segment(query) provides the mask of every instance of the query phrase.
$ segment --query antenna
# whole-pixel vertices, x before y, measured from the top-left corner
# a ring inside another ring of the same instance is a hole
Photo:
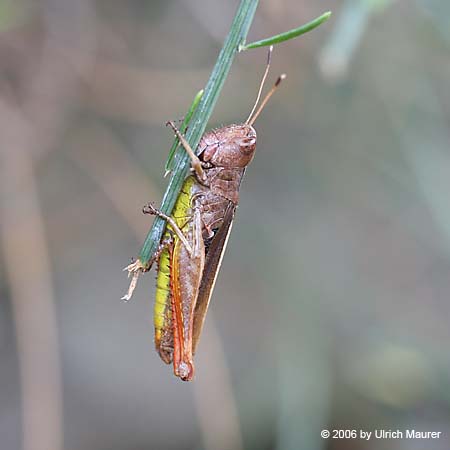
[[[268,52],[267,59],[266,68],[260,84],[258,94],[254,105],[245,123],[249,123],[250,120],[256,108],[260,98],[264,84],[268,74],[270,66],[272,52],[273,50],[273,45],[271,45]]]
[[[282,73],[278,78],[272,87],[263,100],[261,104],[258,109],[254,115],[249,117],[245,123],[251,126],[252,126],[261,112],[264,108],[270,98],[274,93],[282,81],[286,78],[286,74]]]

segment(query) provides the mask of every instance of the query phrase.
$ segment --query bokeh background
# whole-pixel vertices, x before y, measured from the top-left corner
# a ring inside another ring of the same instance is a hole
[[[166,185],[162,170],[174,136],[163,124],[184,115],[195,93],[205,85],[237,7],[238,1],[0,0],[0,361],[0,449],[5,450],[86,450],[203,449],[207,450],[450,449],[450,87],[450,4],[447,0],[261,1],[249,34],[249,42],[293,28],[331,9],[332,19],[311,33],[275,47],[270,80],[285,71],[289,77],[257,122],[259,149],[242,185],[239,209],[198,352],[196,382],[181,383],[154,353],[152,321],[154,273],[142,277],[131,303],[120,302],[128,283],[123,269],[138,252],[152,221],[140,211],[149,200],[159,203]],[[238,54],[209,127],[244,120],[253,103],[266,58],[265,48]],[[436,440],[321,439],[321,429],[442,431]]]

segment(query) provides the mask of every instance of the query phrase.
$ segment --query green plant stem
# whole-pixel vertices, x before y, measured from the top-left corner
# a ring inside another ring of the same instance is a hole
[[[239,46],[239,51],[273,45],[280,43],[284,41],[292,39],[308,32],[312,30],[320,25],[324,22],[329,19],[332,13],[328,11],[315,19],[299,27],[277,35],[258,41],[248,44],[244,44]]]
[[[241,0],[229,32],[204,91],[202,98],[192,117],[190,125],[185,137],[192,148],[196,149],[218,98],[236,53],[240,44],[244,43],[259,0]],[[189,168],[190,162],[187,154],[183,152],[177,160],[160,208],[163,212],[170,215]],[[154,221],[152,228],[147,236],[139,255],[139,259],[143,266],[147,266],[158,246],[166,224],[164,220],[158,217]]]

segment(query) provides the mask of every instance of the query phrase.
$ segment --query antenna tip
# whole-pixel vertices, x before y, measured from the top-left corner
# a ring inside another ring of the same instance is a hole
[[[287,75],[284,73],[282,74],[278,77],[278,78],[275,83],[275,85],[277,88],[279,84],[285,79],[286,79]]]
[[[267,67],[268,69],[268,66],[270,66],[272,51],[273,53],[273,46],[272,44],[269,48],[267,56]],[[266,72],[267,70],[266,68]]]

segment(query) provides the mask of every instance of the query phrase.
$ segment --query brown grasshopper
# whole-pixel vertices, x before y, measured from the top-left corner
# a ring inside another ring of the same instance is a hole
[[[194,375],[193,359],[203,326],[211,296],[231,229],[239,197],[239,188],[247,166],[253,158],[256,147],[256,133],[253,124],[285,75],[280,76],[255,113],[270,64],[271,48],[266,68],[255,104],[247,120],[241,124],[227,126],[207,132],[201,138],[196,155],[185,139],[172,122],[167,122],[173,129],[181,144],[190,156],[193,174],[186,178],[170,218],[149,204],[143,209],[144,213],[158,215],[167,221],[166,231],[148,269],[154,261],[158,261],[157,287],[154,313],[155,335],[155,346],[162,360],[167,363],[173,362],[174,374],[186,382],[192,380]],[[127,269],[133,273],[136,269],[136,265],[131,264]]]

